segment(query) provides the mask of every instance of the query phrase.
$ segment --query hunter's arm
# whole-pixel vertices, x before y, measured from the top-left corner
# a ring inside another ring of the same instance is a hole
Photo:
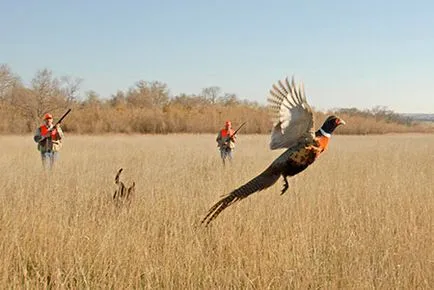
[[[36,130],[33,138],[36,143],[39,143],[42,139],[43,137],[41,136],[41,132],[40,128],[37,128]]]
[[[222,139],[221,132],[219,132],[216,139],[216,142],[220,142]]]
[[[64,136],[63,131],[60,126],[60,124],[56,129],[56,136],[58,140],[61,140]]]

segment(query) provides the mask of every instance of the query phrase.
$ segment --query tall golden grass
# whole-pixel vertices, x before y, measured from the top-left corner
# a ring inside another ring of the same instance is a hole
[[[281,180],[270,189],[257,193],[227,209],[207,229],[198,223],[211,205],[222,195],[247,181],[263,170],[280,152],[267,150],[268,137],[257,135],[240,135],[234,162],[225,168],[221,164],[213,135],[81,136],[67,136],[57,168],[50,175],[43,172],[32,136],[2,136],[0,188],[0,288],[86,288],[123,289],[127,288],[166,289],[280,289],[284,288],[429,289],[434,288],[434,235],[433,231],[434,195],[434,135],[334,136],[328,151],[308,169],[290,180],[290,190],[280,197]],[[116,208],[110,199],[115,189],[114,178],[119,167],[125,168],[120,178],[127,184],[135,180],[137,189],[134,201],[129,208]]]

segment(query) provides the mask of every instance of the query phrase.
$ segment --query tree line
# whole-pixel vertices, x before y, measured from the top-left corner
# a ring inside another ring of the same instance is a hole
[[[139,80],[126,90],[119,90],[108,97],[101,97],[94,89],[80,94],[81,79],[67,76],[56,76],[47,68],[38,70],[27,86],[23,81],[7,64],[0,64],[0,134],[23,134],[31,132],[41,123],[42,116],[48,111],[58,117],[68,108],[72,108],[73,112],[63,124],[63,129],[68,132],[80,134],[129,133],[167,134],[172,133],[216,133],[223,125],[225,120],[231,120],[235,127],[245,121],[248,122],[243,130],[247,134],[268,134],[272,126],[266,106],[247,100],[240,99],[236,94],[223,92],[219,86],[203,88],[199,94],[184,93],[172,96],[168,85],[164,82]],[[425,132],[431,129],[416,123],[384,107],[376,107],[368,110],[360,110],[356,108],[341,108],[323,112],[314,110],[316,124],[320,124],[329,113],[337,114],[347,121],[347,125],[338,131],[344,134],[378,134],[392,132]]]

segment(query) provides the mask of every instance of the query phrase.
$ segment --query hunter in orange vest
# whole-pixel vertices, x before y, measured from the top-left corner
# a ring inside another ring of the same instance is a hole
[[[63,133],[60,125],[53,126],[53,118],[51,114],[48,113],[44,115],[44,123],[39,126],[36,131],[34,137],[34,141],[39,145],[37,147],[40,152],[43,165],[46,168],[52,168],[54,164],[58,157],[62,144]]]
[[[218,148],[219,146],[221,157],[224,165],[227,157],[231,162],[233,156],[232,155],[232,151],[235,147],[236,137],[234,134],[234,129],[233,131],[232,126],[230,120],[225,122],[225,127],[219,131],[216,140]]]

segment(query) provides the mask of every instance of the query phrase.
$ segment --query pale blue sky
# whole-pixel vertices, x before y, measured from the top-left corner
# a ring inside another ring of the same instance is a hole
[[[417,112],[434,113],[434,1],[347,1],[343,0],[321,1],[225,1],[188,0],[120,1],[0,0],[0,63],[6,63],[28,83],[38,69],[48,67],[57,75],[69,75],[83,78],[82,91],[92,89],[107,97],[118,89],[125,90],[139,80],[158,80],[168,83],[172,93],[199,93],[203,87],[218,85],[226,92],[235,93],[240,97],[265,103],[269,88],[274,81],[293,74],[304,82],[311,105],[321,109],[340,107],[370,108],[376,105],[386,106],[398,112]]]

